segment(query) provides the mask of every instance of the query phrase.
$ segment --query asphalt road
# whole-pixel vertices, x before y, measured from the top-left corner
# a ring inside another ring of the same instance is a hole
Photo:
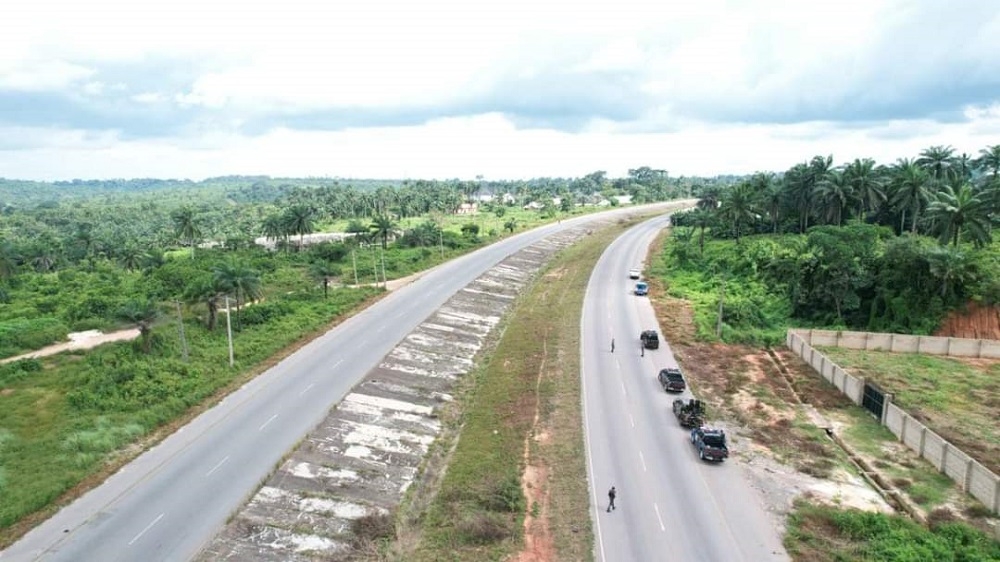
[[[401,340],[453,294],[507,256],[555,232],[595,219],[595,215],[579,217],[519,234],[430,271],[314,341],[253,380],[26,535],[0,554],[3,562],[27,560],[78,561],[184,561],[194,556],[296,443],[313,428],[342,397]],[[619,215],[635,212],[635,207],[608,212]]]
[[[678,365],[660,329],[648,298],[631,295],[635,281],[628,279],[628,269],[641,266],[651,241],[670,219],[665,216],[641,223],[617,239],[603,254],[591,276],[586,294],[582,323],[582,371],[589,474],[591,485],[597,560],[613,562],[648,561],[720,562],[788,560],[773,518],[764,508],[757,491],[750,487],[737,463],[731,459],[721,463],[701,462],[690,441],[688,431],[680,427],[671,410],[674,398],[692,398],[689,390],[680,396],[664,392],[655,378],[660,369]],[[655,329],[661,336],[660,349],[640,352],[639,333],[646,329]],[[612,485],[617,488],[616,509],[609,513],[607,492]],[[615,351],[611,352],[611,339],[615,339]]]

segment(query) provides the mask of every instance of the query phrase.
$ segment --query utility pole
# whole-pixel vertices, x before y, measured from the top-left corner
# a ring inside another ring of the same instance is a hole
[[[382,268],[383,288],[387,290],[387,284],[386,271],[384,255],[384,248],[380,248],[380,252],[382,264]]]
[[[442,261],[444,259],[443,238],[443,227],[439,227],[439,244]]]
[[[189,357],[187,344],[184,330],[183,319],[180,301],[175,301],[178,315],[179,327],[179,331],[182,348],[182,356],[184,361],[188,362]]]
[[[359,282],[358,277],[356,259],[356,254],[355,249],[352,248],[351,252],[352,256],[352,260],[355,282],[355,286],[359,286]]]
[[[375,278],[375,285],[377,288],[379,283],[378,268],[377,261],[377,257],[374,246],[372,246],[373,269]]]
[[[721,339],[722,324],[723,316],[723,307],[725,292],[725,284],[726,282],[724,278],[720,290],[719,304],[717,320],[716,333],[717,337]]]
[[[231,326],[231,313],[229,303],[229,298],[227,294],[225,298],[227,321],[228,348],[229,354],[229,363],[230,367],[234,367],[234,356],[232,335]]]

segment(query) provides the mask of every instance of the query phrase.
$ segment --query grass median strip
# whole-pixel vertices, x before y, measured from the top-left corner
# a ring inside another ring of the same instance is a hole
[[[632,223],[622,223],[596,232],[557,255],[520,299],[506,323],[495,347],[466,381],[460,414],[454,419],[461,429],[437,493],[421,522],[414,548],[407,560],[501,560],[527,548],[546,559],[591,560],[592,544],[581,415],[579,363],[581,311],[584,293],[594,264],[607,246]]]

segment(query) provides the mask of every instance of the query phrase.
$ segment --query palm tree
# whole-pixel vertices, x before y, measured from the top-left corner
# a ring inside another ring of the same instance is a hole
[[[965,283],[974,273],[975,269],[966,255],[960,250],[952,246],[933,248],[928,252],[927,256],[930,273],[940,281],[941,287],[941,297],[945,299],[954,294],[954,287],[956,283]]]
[[[955,172],[954,165],[955,161],[954,152],[954,148],[950,146],[932,146],[922,151],[915,163],[930,173],[931,177],[939,183],[943,183]]]
[[[754,176],[753,181],[757,193],[758,201],[762,209],[765,210],[771,221],[772,229],[772,233],[777,233],[782,204],[785,197],[783,184],[776,180],[773,173],[759,173]]]
[[[139,268],[142,264],[143,253],[136,244],[130,243],[124,246],[119,253],[119,262],[126,271],[132,271]]]
[[[144,271],[150,271],[158,268],[162,266],[166,263],[166,259],[164,251],[158,248],[151,248],[142,255],[140,265]]]
[[[855,195],[860,199],[862,211],[866,214],[876,209],[886,198],[883,182],[879,176],[874,159],[866,158],[864,159],[857,159],[847,166],[844,171]]]
[[[690,212],[689,216],[692,226],[699,229],[699,245],[700,255],[704,255],[705,230],[712,224],[713,215],[710,211],[700,208],[696,208]]]
[[[18,265],[21,259],[12,243],[3,239],[0,243],[0,280],[10,279],[16,274]]]
[[[991,182],[995,183],[1000,175],[1000,143],[980,150],[979,156],[975,161],[976,166],[985,173],[989,174],[991,178]]]
[[[950,186],[944,186],[941,191],[936,194],[936,198],[928,207],[928,214],[934,218],[940,229],[940,240],[943,245],[950,241],[954,246],[958,245],[961,235],[966,232],[970,234],[976,246],[980,246],[990,241],[991,236],[989,230],[989,209],[987,203],[977,195],[969,184],[964,184],[957,192]]]
[[[904,231],[907,212],[911,214],[911,232],[916,233],[920,210],[929,198],[929,191],[928,187],[929,177],[926,171],[915,163],[907,159],[900,159],[894,167],[892,185],[893,191],[889,202],[895,209],[901,212],[900,232]]]
[[[284,216],[277,214],[273,214],[264,219],[261,230],[261,234],[269,241],[287,240],[288,232]],[[286,248],[287,251],[287,243]]]
[[[377,215],[373,220],[369,228],[372,230],[374,235],[381,240],[382,249],[386,249],[387,245],[388,237],[395,232],[397,226],[388,215]]]
[[[151,298],[146,300],[132,300],[125,304],[118,312],[118,316],[124,320],[134,323],[139,330],[140,334],[142,351],[149,354],[151,343],[152,325],[159,316],[159,310],[155,303]]]
[[[837,226],[841,226],[845,212],[849,213],[858,200],[848,177],[845,173],[839,170],[831,170],[817,183],[817,190],[823,206],[823,211],[828,221]]]
[[[185,301],[192,304],[198,304],[203,303],[207,306],[208,315],[206,326],[209,331],[214,331],[217,321],[217,317],[220,301],[226,290],[220,283],[219,278],[213,276],[209,276],[197,280],[188,286],[184,294]]]
[[[311,234],[315,229],[315,217],[316,213],[315,209],[306,205],[301,204],[290,207],[285,213],[284,218],[286,230],[289,235],[300,235],[299,249],[303,248],[304,234]]]
[[[341,272],[340,266],[326,260],[314,262],[310,268],[310,273],[313,278],[322,282],[324,291],[324,299],[328,298],[328,287],[331,280],[340,276]]]
[[[240,312],[243,304],[257,299],[262,296],[262,290],[260,276],[258,272],[235,260],[231,260],[213,268],[213,280],[217,288],[227,294],[231,294],[235,297],[237,310],[237,327],[240,328]]]
[[[175,228],[175,234],[183,240],[188,241],[191,249],[191,257],[194,258],[194,254],[196,241],[203,235],[193,209],[189,207],[184,207],[177,210],[171,215]]]
[[[785,175],[785,188],[792,205],[799,216],[799,232],[803,233],[808,230],[810,217],[812,216],[816,200],[815,178],[813,172],[807,163],[799,163],[792,167]]]
[[[753,186],[746,182],[742,182],[731,187],[723,196],[719,210],[721,217],[730,224],[735,233],[737,245],[741,242],[742,226],[755,220],[756,216],[753,205]]]

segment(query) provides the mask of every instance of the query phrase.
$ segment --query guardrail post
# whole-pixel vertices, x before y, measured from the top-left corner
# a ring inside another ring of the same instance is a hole
[[[995,477],[994,482],[994,495],[993,504],[992,508],[994,513],[1000,513],[1000,477]],[[1000,524],[997,528],[998,532],[998,539],[1000,539]]]
[[[922,459],[924,457],[927,428],[926,426],[922,426],[919,445],[919,454]]]

